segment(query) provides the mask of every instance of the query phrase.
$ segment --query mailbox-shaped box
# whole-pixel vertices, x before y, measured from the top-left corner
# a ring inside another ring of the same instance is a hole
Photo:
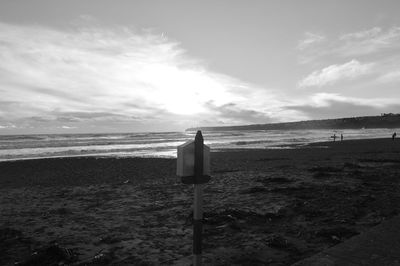
[[[190,176],[194,176],[195,149],[195,141],[189,141],[177,147],[177,176],[183,177]],[[203,154],[203,175],[210,175],[210,149],[208,145],[204,145]]]

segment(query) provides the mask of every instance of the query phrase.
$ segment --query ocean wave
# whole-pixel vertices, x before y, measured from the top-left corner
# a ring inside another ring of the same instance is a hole
[[[176,147],[189,140],[194,140],[195,132],[149,132],[145,133],[82,134],[7,135],[0,136],[0,160],[18,159],[32,157],[38,158],[59,156],[58,157],[99,155],[114,156],[150,156],[176,156]],[[237,131],[207,132],[203,133],[205,144],[210,146],[213,150],[222,149],[268,149],[292,147],[313,142],[330,141],[334,130],[293,130],[289,131],[279,130],[270,131],[262,130],[255,131]],[[393,132],[400,129],[366,129],[360,130],[352,129],[341,131],[345,139],[355,139],[385,137],[390,137]]]
[[[234,142],[234,144],[240,146],[245,145],[258,144],[267,143],[271,143],[275,141],[271,140],[255,140],[253,141],[240,141]]]

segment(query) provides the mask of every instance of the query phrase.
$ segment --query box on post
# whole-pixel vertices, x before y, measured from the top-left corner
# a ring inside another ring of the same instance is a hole
[[[177,176],[183,177],[194,176],[195,152],[195,141],[189,141],[177,147]],[[203,175],[210,175],[210,149],[208,145],[204,145],[203,154]]]

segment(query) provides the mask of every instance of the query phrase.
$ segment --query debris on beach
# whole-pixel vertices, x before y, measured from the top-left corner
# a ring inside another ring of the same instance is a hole
[[[35,251],[26,259],[22,262],[14,264],[16,265],[23,266],[31,266],[52,265],[67,265],[77,261],[77,254],[73,250],[61,247],[56,244]]]

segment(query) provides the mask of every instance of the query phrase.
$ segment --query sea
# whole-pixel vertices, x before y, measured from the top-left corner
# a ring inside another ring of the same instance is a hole
[[[87,156],[110,157],[153,157],[176,158],[177,146],[194,139],[196,132],[190,131],[183,132],[158,132],[136,133],[90,134],[49,134],[27,135],[0,135],[0,161],[33,159],[42,158]],[[223,131],[203,132],[204,141],[213,151],[239,149],[295,149],[314,142],[333,141],[332,137],[334,134],[339,138],[335,140],[340,142],[340,135],[343,134],[344,140],[374,138],[391,138],[393,132],[400,132],[399,129],[378,128],[380,129],[356,129],[334,130],[267,130]]]

